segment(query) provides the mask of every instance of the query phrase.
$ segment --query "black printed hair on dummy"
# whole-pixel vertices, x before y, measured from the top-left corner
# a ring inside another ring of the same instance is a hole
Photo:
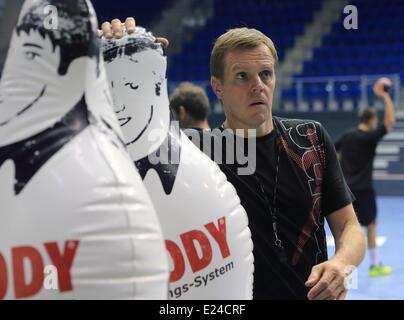
[[[29,35],[32,30],[37,31],[44,39],[47,35],[53,44],[53,51],[58,45],[60,49],[61,58],[58,70],[59,75],[65,75],[71,62],[77,58],[87,56],[91,58],[95,57],[99,66],[99,49],[98,40],[96,37],[96,23],[92,24],[89,7],[86,0],[38,0],[33,3],[24,16],[20,18],[16,27],[17,36],[23,31]],[[51,5],[57,7],[58,24],[56,29],[45,28],[45,22],[47,18],[44,10],[47,5]]]
[[[125,42],[117,40],[109,40],[103,43],[103,50],[104,60],[108,63],[122,56],[131,57],[135,54],[146,50],[151,49],[155,50],[161,48],[161,44],[149,37],[144,36],[135,38],[128,36]]]
[[[151,34],[141,27],[137,27],[136,33],[128,36],[122,39],[116,39],[104,40],[102,43],[102,48],[104,60],[107,64],[111,62],[118,58],[126,57],[135,63],[139,62],[133,56],[134,54],[145,51],[149,49],[156,50],[160,52],[162,56],[167,56],[164,48]],[[156,95],[160,95],[160,90],[159,86],[156,86]],[[167,78],[167,69],[166,71],[165,78]]]

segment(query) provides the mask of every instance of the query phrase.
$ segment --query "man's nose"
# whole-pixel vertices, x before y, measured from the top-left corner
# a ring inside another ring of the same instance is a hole
[[[252,86],[251,88],[252,92],[262,92],[263,90],[263,83],[259,75],[257,75],[252,78]]]

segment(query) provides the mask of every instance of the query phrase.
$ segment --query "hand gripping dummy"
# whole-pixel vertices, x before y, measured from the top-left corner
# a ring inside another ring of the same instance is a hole
[[[252,295],[252,282],[253,262],[251,237],[247,217],[234,188],[228,181],[217,165],[198,149],[193,144],[170,120],[166,73],[167,61],[162,46],[142,28],[137,27],[136,33],[119,40],[103,40],[103,50],[109,83],[112,90],[115,111],[123,131],[126,144],[133,161],[145,183],[159,217],[162,227],[170,262],[170,276],[169,299],[250,299]]]
[[[110,103],[110,93],[105,78],[105,71],[95,35],[97,21],[91,4],[85,0],[33,0],[25,2],[13,35],[1,83],[0,108],[0,298],[9,299],[33,298],[39,299],[163,299],[167,297],[168,275],[168,262],[160,225],[147,192],[123,144],[120,129]],[[49,13],[56,15],[51,22]]]

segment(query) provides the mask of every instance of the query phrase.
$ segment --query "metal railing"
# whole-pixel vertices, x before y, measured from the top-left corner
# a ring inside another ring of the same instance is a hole
[[[295,102],[298,106],[309,101],[312,102],[319,98],[308,97],[306,93],[310,91],[310,86],[316,86],[325,92],[318,94],[326,97],[325,102],[328,106],[332,106],[339,102],[346,100],[357,100],[359,107],[363,106],[367,106],[376,99],[371,89],[376,80],[382,77],[389,77],[393,82],[393,98],[396,108],[404,112],[404,106],[401,104],[403,91],[401,80],[399,74],[380,74],[378,75],[339,76],[319,77],[313,77],[295,78],[291,90],[295,90]],[[212,113],[223,113],[222,108],[213,93],[210,85],[210,81],[194,81],[192,82],[204,88],[208,95],[212,106]],[[352,98],[344,98],[344,92],[348,92],[349,88],[355,88],[357,95],[353,94]],[[168,87],[171,93],[180,82],[174,81],[170,81]],[[287,98],[283,98],[282,106]],[[333,110],[330,107],[323,110]],[[282,111],[282,107],[277,110]]]
[[[292,90],[296,90],[295,94],[297,105],[300,105],[306,101],[316,99],[316,93],[314,93],[311,97],[307,95],[307,92],[313,92],[312,87],[315,86],[320,89],[317,95],[317,98],[326,96],[327,103],[329,106],[333,105],[338,101],[343,100],[344,93],[353,88],[355,93],[351,94],[351,99],[359,101],[359,106],[368,106],[370,101],[374,101],[370,88],[374,85],[375,81],[381,77],[389,77],[393,82],[393,88],[392,92],[394,101],[397,108],[403,108],[401,101],[402,92],[401,79],[399,74],[379,74],[377,75],[338,76],[320,77],[309,77],[295,78],[293,82]]]

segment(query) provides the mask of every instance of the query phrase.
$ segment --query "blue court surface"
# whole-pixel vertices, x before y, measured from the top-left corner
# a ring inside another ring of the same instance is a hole
[[[385,196],[377,198],[378,212],[378,222],[377,230],[378,236],[377,241],[379,258],[384,264],[393,266],[393,272],[391,275],[374,278],[368,276],[368,271],[370,260],[368,253],[366,255],[362,263],[357,270],[357,278],[351,282],[352,287],[348,294],[347,299],[352,300],[404,300],[404,197],[390,197]],[[329,256],[332,256],[335,250],[331,233],[327,228],[327,237]]]

